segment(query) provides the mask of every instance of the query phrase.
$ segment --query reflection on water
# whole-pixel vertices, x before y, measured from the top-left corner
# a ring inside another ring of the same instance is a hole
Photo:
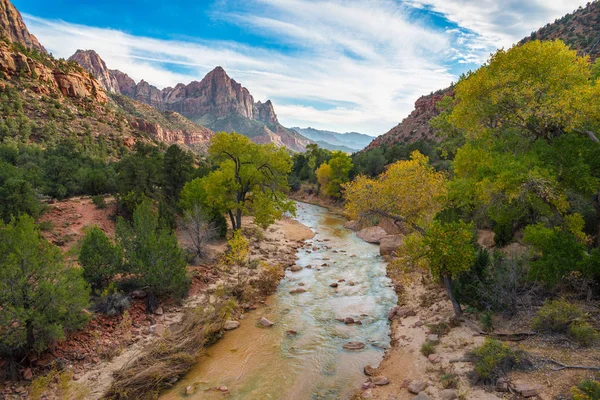
[[[365,379],[361,369],[367,364],[377,365],[383,357],[383,351],[389,344],[387,313],[397,300],[389,280],[385,275],[385,264],[378,255],[378,247],[358,239],[354,233],[343,228],[343,219],[319,207],[298,202],[297,219],[315,231],[316,235],[309,246],[298,251],[298,265],[311,267],[295,273],[288,271],[279,286],[277,293],[270,298],[266,307],[249,314],[238,329],[227,333],[223,339],[209,349],[193,370],[162,398],[213,399],[227,398],[233,399],[347,399]],[[359,351],[343,350],[342,345],[349,341],[366,342],[366,347]],[[270,328],[260,328],[255,323],[263,314],[276,324]],[[347,317],[362,321],[362,325],[353,324],[347,325],[335,319]],[[289,294],[290,290],[303,285],[307,292],[300,294]],[[194,395],[183,396],[188,385],[196,388]],[[227,394],[216,390],[218,386],[227,386]],[[331,288],[330,284],[339,281],[338,288]],[[297,331],[296,335],[288,334],[288,330]]]

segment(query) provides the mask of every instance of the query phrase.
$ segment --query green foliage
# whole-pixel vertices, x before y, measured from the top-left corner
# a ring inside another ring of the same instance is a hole
[[[34,217],[38,216],[41,209],[41,205],[38,199],[35,191],[22,170],[0,160],[0,220],[6,222],[10,221],[11,217],[23,214],[28,214]]]
[[[287,199],[288,185],[288,175],[292,166],[291,158],[283,148],[278,148],[271,144],[265,145],[259,145],[252,142],[247,137],[234,133],[229,134],[222,132],[215,135],[212,140],[209,149],[209,154],[217,165],[218,169],[201,178],[200,191],[205,204],[209,204],[222,214],[228,214],[234,229],[240,229],[242,224],[242,215],[247,214],[254,214],[256,224],[266,227],[282,216],[284,212],[294,212],[294,203]]]
[[[493,313],[489,311],[483,312],[480,318],[480,321],[484,331],[488,332],[492,332],[494,328],[493,327]]]
[[[179,194],[186,183],[191,180],[194,172],[194,159],[192,154],[184,151],[177,145],[171,145],[167,150],[164,156],[163,169],[163,183],[162,187],[165,198],[173,204],[177,203]]]
[[[83,313],[83,309],[88,306],[89,291],[81,275],[81,270],[65,266],[59,249],[41,237],[31,217],[22,216],[5,225],[0,223],[0,302],[2,309],[0,316],[0,354],[7,356],[19,355],[28,350],[43,351],[50,342],[64,338],[65,331],[80,328],[87,320],[87,315]]]
[[[600,383],[595,380],[584,379],[575,387],[571,388],[571,393],[573,397],[573,400],[600,400]]]
[[[94,195],[96,196],[92,196],[92,201],[96,208],[101,209],[105,209],[107,205],[105,199],[105,197],[101,195]]]
[[[342,194],[341,191],[344,183],[348,182],[351,170],[353,169],[352,158],[345,153],[340,151],[333,151],[329,161],[320,165],[320,166],[316,171],[317,179],[321,188],[328,197],[340,198]]]
[[[352,158],[352,162],[354,165],[354,175],[366,175],[371,177],[375,177],[383,172],[387,162],[383,148],[375,148],[370,150],[353,154]]]
[[[426,343],[423,343],[420,349],[420,351],[425,357],[429,357],[428,356],[435,353],[436,349],[435,350],[436,345],[435,344],[428,341],[424,342]]]
[[[525,230],[523,239],[541,253],[540,257],[530,262],[530,270],[529,274],[531,279],[539,280],[552,286],[559,282],[571,272],[578,270],[584,256],[585,246],[574,237],[573,235],[558,228],[548,228],[541,224],[529,225]]]
[[[597,342],[600,337],[598,331],[587,322],[575,322],[570,325],[567,333],[568,337],[580,345],[584,347],[588,347],[592,345]]]
[[[533,321],[533,328],[540,331],[556,333],[566,333],[572,323],[583,318],[584,314],[581,309],[565,300],[556,300],[552,301],[546,301],[543,307],[541,307]]]
[[[153,209],[151,200],[144,200],[134,211],[132,224],[121,218],[117,219],[116,234],[117,242],[123,250],[123,271],[132,275],[134,281],[140,287],[148,287],[150,291],[159,296],[169,296],[182,297],[187,293],[188,281],[186,277],[186,263],[181,250],[179,249],[175,235],[170,229],[159,224],[159,216]]]
[[[525,356],[523,352],[513,350],[507,345],[498,340],[486,339],[486,342],[472,351],[470,355],[473,360],[474,366],[474,375],[476,381],[494,385],[498,378],[502,377],[508,372],[514,369],[524,366]]]
[[[122,256],[120,248],[112,243],[103,231],[99,228],[95,226],[88,230],[82,241],[78,259],[79,263],[82,267],[83,277],[91,286],[94,290],[98,291],[103,289],[109,285],[114,275],[120,271],[121,261]]]
[[[473,239],[473,228],[472,224],[467,224],[462,221],[456,222],[445,223],[435,220],[428,229],[424,237],[423,244],[427,247],[424,251],[430,267],[433,276],[448,276],[452,279],[470,268],[475,259],[475,250],[472,243]]]

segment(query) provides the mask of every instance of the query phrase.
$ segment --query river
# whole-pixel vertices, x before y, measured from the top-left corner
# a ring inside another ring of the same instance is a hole
[[[265,307],[247,314],[240,327],[228,333],[201,357],[196,367],[160,398],[165,399],[298,399],[348,399],[366,378],[362,371],[366,364],[378,366],[389,343],[389,326],[387,313],[397,300],[390,281],[386,276],[386,265],[379,255],[378,246],[364,242],[353,232],[343,228],[344,219],[320,207],[297,202],[297,220],[312,229],[316,234],[307,247],[299,249],[297,265],[310,267],[297,272],[287,271],[275,294],[269,298]],[[357,351],[344,350],[343,345],[350,341],[365,342],[365,348]],[[258,327],[257,320],[263,315],[275,323],[271,328]],[[335,319],[348,317],[361,321],[362,325],[341,322]],[[306,289],[305,293],[291,295],[289,291],[299,287]],[[193,395],[184,395],[187,386],[196,387]],[[216,390],[218,386],[227,386],[227,394]],[[338,283],[337,289],[329,286],[333,283]],[[289,330],[298,331],[294,336]]]

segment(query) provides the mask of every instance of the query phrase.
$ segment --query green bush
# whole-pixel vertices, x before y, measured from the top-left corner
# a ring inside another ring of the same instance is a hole
[[[564,300],[556,300],[554,301],[546,301],[533,320],[533,328],[540,331],[556,333],[566,333],[572,323],[578,319],[580,319],[585,315],[579,307]]]
[[[518,351],[514,351],[507,345],[497,340],[487,339],[485,343],[472,351],[470,355],[473,360],[474,366],[474,376],[476,381],[479,382],[494,384],[501,377],[511,370],[522,367],[526,361],[524,352]]]
[[[423,343],[420,350],[423,355],[427,357],[428,356],[435,353],[436,349],[435,350],[436,345],[435,344],[428,341],[424,343]]]
[[[580,345],[584,347],[588,347],[598,340],[599,336],[598,331],[586,322],[575,322],[570,325],[568,331],[568,337]]]
[[[573,400],[600,400],[600,383],[594,380],[584,379],[577,386],[572,388],[571,393],[573,397]]]
[[[104,196],[100,195],[94,195],[96,196],[92,196],[92,201],[95,206],[99,209],[105,209],[107,205],[105,200]]]
[[[111,281],[114,275],[119,272],[122,256],[120,248],[112,243],[103,231],[99,228],[95,226],[88,231],[83,239],[80,250],[78,260],[82,267],[84,279],[91,285],[94,290],[100,290],[106,287]]]

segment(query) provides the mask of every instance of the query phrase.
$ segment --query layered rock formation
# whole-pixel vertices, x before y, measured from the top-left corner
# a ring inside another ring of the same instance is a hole
[[[116,78],[108,69],[105,63],[94,50],[77,50],[77,52],[69,58],[69,61],[75,61],[86,70],[91,73],[105,90],[112,93],[120,94],[119,85]]]
[[[369,150],[375,148],[383,146],[392,146],[399,143],[410,143],[418,140],[439,141],[440,139],[436,134],[434,129],[430,126],[429,121],[441,113],[435,105],[446,96],[453,96],[453,86],[425,96],[420,97],[415,103],[415,108],[408,117],[407,117],[399,124],[386,133],[374,139],[365,150]]]
[[[0,0],[0,31],[5,38],[10,42],[19,43],[31,50],[36,50],[42,53],[48,53],[45,49],[38,41],[34,35],[30,34],[22,19],[21,15],[18,10],[14,7],[10,1],[6,0]]]
[[[235,131],[250,137],[255,143],[273,143],[279,146],[284,146],[296,151],[303,151],[311,141],[295,131],[283,127],[278,120],[271,101],[261,102],[254,102],[254,98],[246,88],[228,76],[223,67],[217,67],[206,75],[201,81],[194,81],[186,85],[181,83],[161,90],[142,79],[137,83],[126,74],[118,70],[109,70],[96,52],[79,50],[69,59],[76,61],[95,76],[107,91],[124,95],[135,100],[151,106],[160,111],[174,111],[188,118],[194,122],[215,131]]]

